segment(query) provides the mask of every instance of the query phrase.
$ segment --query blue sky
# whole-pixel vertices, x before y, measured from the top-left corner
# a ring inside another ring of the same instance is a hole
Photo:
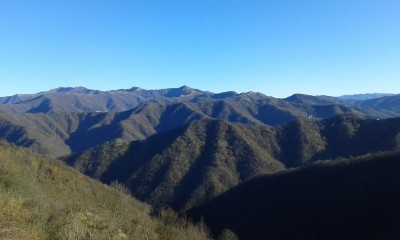
[[[382,92],[400,93],[400,1],[353,0],[261,0],[117,0],[0,0],[0,96],[21,93],[32,93],[62,86],[81,86],[103,90],[126,88],[137,86],[148,89],[156,89],[186,85],[196,88],[217,92],[232,90],[239,92],[255,91],[277,97],[285,97],[295,93],[337,95],[353,93]]]

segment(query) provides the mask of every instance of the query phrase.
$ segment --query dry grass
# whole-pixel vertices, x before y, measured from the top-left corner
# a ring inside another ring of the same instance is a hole
[[[28,150],[11,146],[2,142],[0,146],[0,239],[26,240],[47,239],[71,240],[88,239],[156,239],[199,239],[209,239],[209,235],[203,226],[196,226],[178,218],[173,222],[166,221],[161,218],[152,218],[149,213],[150,207],[132,198],[124,187],[118,184],[114,184],[110,187],[82,175],[75,170],[58,161],[33,154]]]

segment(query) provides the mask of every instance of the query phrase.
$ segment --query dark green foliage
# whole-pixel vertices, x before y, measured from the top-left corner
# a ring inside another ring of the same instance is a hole
[[[152,136],[144,141],[132,142],[128,149],[124,149],[116,158],[110,157],[116,150],[107,146],[95,148],[81,155],[76,155],[66,161],[87,174],[89,170],[81,167],[93,164],[92,156],[100,157],[95,161],[111,163],[106,170],[102,167],[90,171],[97,173],[88,175],[101,179],[104,183],[109,183],[115,180],[125,184],[137,198],[158,206],[170,206],[177,210],[182,210],[212,198],[248,178],[258,174],[279,171],[284,169],[283,165],[270,155],[279,150],[274,142],[264,141],[263,137],[275,134],[271,128],[266,126],[248,127],[244,125],[235,125],[225,121],[213,120],[202,120],[174,130]],[[260,129],[263,135],[257,134]]]
[[[126,185],[138,199],[148,202],[157,207],[171,207],[176,210],[184,210],[213,198],[223,192],[247,179],[260,174],[271,173],[283,170],[287,168],[307,166],[318,160],[334,159],[342,157],[357,156],[380,151],[387,151],[397,149],[400,145],[400,119],[372,120],[365,120],[353,115],[349,114],[322,121],[310,119],[297,120],[278,127],[272,127],[257,124],[249,125],[231,123],[220,120],[206,120],[196,121],[186,126],[155,135],[143,141],[135,141],[121,148],[108,144],[94,148],[82,154],[77,154],[66,161],[84,173],[108,184],[116,180]]]
[[[371,155],[355,159],[345,160],[337,162],[324,162],[299,170],[293,170],[276,174],[256,177],[232,189],[211,201],[189,211],[189,216],[195,219],[202,218],[214,234],[218,234],[226,228],[232,229],[241,240],[262,239],[397,239],[400,229],[400,154],[396,153]]]
[[[281,156],[278,158],[288,167],[297,167],[306,165],[317,160],[332,159],[342,157],[357,156],[380,151],[388,151],[400,148],[400,119],[396,118],[381,120],[364,119],[352,114],[344,114],[323,121],[301,120],[297,120],[282,126],[278,128],[279,136],[279,143],[281,147]]]
[[[314,160],[320,154],[326,150],[326,138],[320,133],[323,128],[323,122],[318,121],[306,120],[298,120],[287,124],[278,128],[278,134],[279,138],[275,139],[281,147],[281,150],[279,158],[287,167],[295,167],[302,166],[306,165]]]
[[[129,147],[129,142],[121,140],[115,140],[95,147],[90,151],[85,152],[79,155],[72,155],[66,158],[61,158],[61,160],[65,160],[66,163],[75,167],[79,171],[84,174],[92,177],[96,179],[100,179],[100,177],[109,167],[112,162],[121,157],[125,154]]]

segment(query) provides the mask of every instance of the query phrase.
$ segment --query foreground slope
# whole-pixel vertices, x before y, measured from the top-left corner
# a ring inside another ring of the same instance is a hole
[[[202,229],[170,217],[154,219],[149,216],[149,206],[139,202],[130,197],[122,186],[118,185],[110,187],[88,178],[58,161],[33,154],[28,150],[11,146],[4,142],[0,142],[0,239],[100,239],[208,239],[206,232]]]
[[[257,177],[251,180],[247,181],[205,204],[192,209],[187,213],[194,219],[203,219],[215,235],[225,229],[232,229],[241,240],[282,239],[397,239],[400,234],[400,154],[396,153],[374,155],[334,163],[330,162],[321,163],[304,169],[294,170],[276,174]]]

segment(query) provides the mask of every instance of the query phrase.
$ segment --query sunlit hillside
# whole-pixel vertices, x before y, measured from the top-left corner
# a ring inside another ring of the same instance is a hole
[[[201,227],[194,226],[177,218],[171,211],[163,211],[156,219],[150,216],[150,207],[132,198],[124,187],[115,183],[110,187],[88,178],[69,167],[65,166],[62,162],[36,155],[29,150],[12,146],[4,142],[0,142],[0,239],[31,240],[38,239],[68,239],[72,240],[87,239],[197,239],[209,239],[207,232]]]

